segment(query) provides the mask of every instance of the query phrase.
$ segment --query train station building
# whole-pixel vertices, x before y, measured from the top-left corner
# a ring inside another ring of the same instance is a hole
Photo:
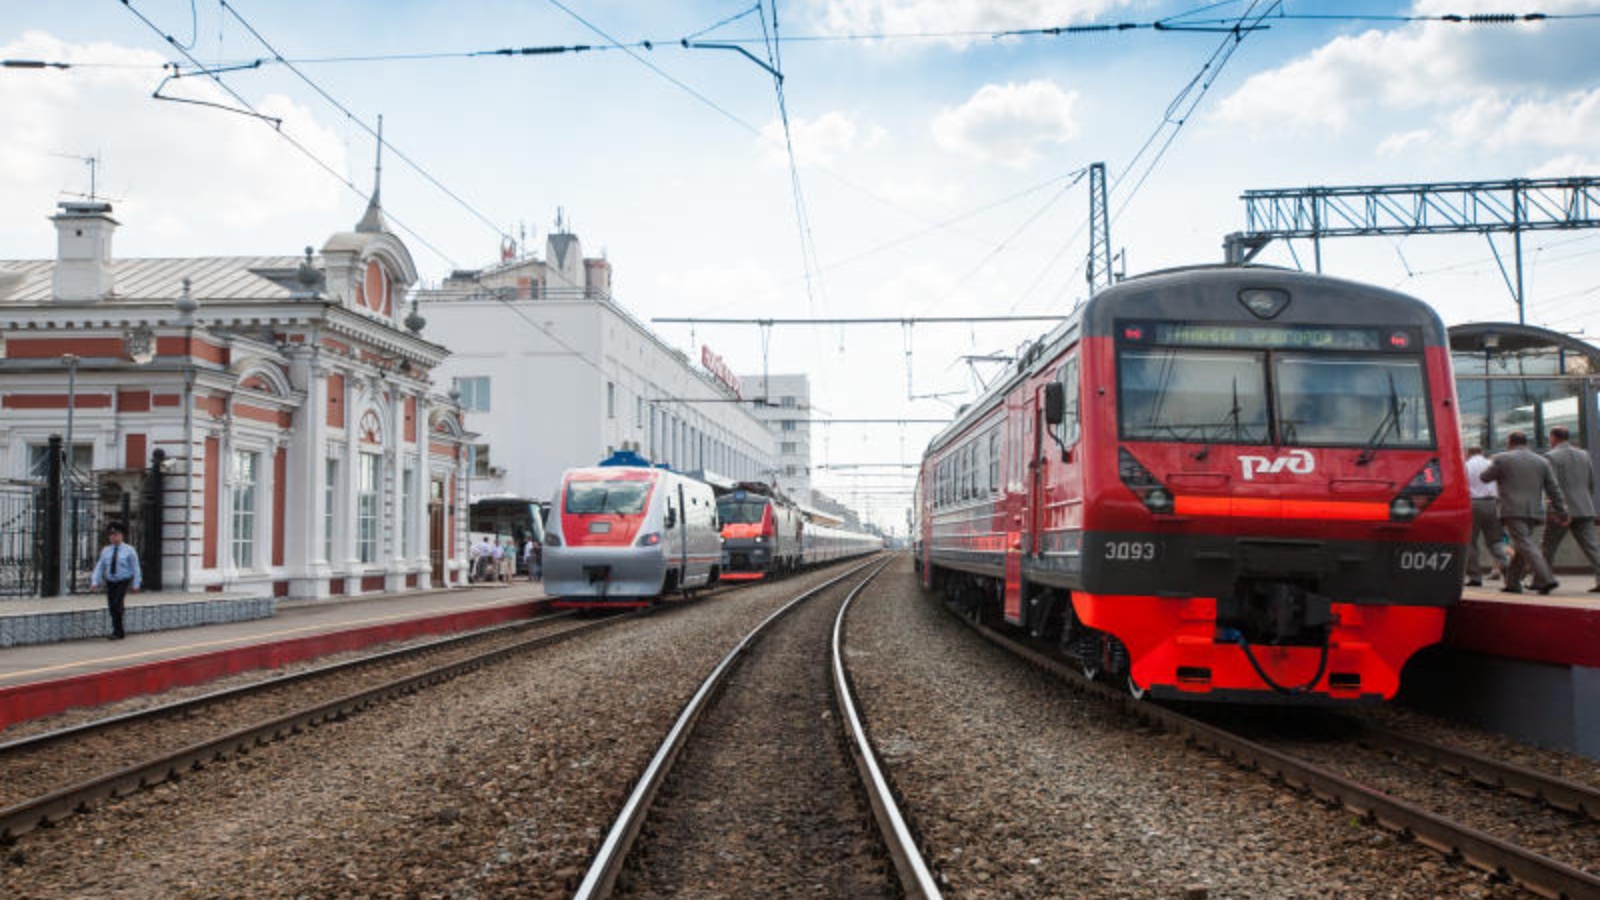
[[[711,348],[702,346],[698,362],[662,340],[618,302],[611,292],[610,261],[584,256],[579,237],[559,227],[546,237],[544,258],[506,253],[502,262],[482,269],[456,271],[437,288],[417,292],[419,313],[427,319],[430,336],[453,350],[438,372],[441,383],[453,385],[478,437],[470,446],[471,496],[510,496],[549,501],[567,468],[592,465],[618,450],[630,450],[680,471],[705,471],[733,480],[770,481],[779,468],[775,437],[753,410],[755,398]]]
[[[449,354],[404,307],[405,292],[419,277],[407,248],[387,227],[375,195],[361,222],[297,256],[116,258],[111,243],[119,224],[106,202],[64,202],[52,220],[59,236],[55,259],[0,260],[0,533],[0,593],[40,593],[43,579],[33,552],[43,541],[40,486],[50,470],[52,440],[69,449],[61,475],[68,562],[62,591],[85,590],[106,523],[126,517],[150,581],[167,591],[250,591],[282,597],[314,598],[427,588],[466,580],[449,562],[464,555],[465,450],[469,439],[460,412],[434,374]]]

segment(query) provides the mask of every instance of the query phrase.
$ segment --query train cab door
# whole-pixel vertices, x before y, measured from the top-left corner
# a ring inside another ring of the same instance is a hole
[[[684,486],[681,481],[677,484],[676,493],[676,501],[678,513],[677,519],[679,527],[679,583],[681,587],[689,575],[689,567],[688,563],[689,549],[690,522],[688,521],[689,511]]]

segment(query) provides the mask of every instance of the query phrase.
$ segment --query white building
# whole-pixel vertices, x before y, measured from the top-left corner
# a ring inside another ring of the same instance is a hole
[[[552,498],[564,469],[594,464],[615,450],[628,449],[682,471],[705,470],[736,480],[766,480],[777,465],[773,436],[731,386],[692,365],[684,353],[668,345],[614,301],[610,291],[610,264],[604,259],[584,258],[576,235],[555,232],[547,238],[545,258],[512,259],[484,270],[455,272],[439,287],[416,294],[430,337],[451,349],[452,356],[439,368],[440,380],[455,384],[461,404],[479,437],[473,451],[471,495],[508,494],[542,500]]]
[[[805,374],[747,375],[740,378],[746,396],[767,400],[765,405],[756,407],[756,414],[764,421],[777,443],[778,458],[774,477],[780,489],[797,502],[809,505],[812,501],[811,472],[811,409],[809,379]]]

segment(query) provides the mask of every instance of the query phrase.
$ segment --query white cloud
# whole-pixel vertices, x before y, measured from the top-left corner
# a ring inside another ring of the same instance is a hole
[[[1074,113],[1080,95],[1046,80],[1036,80],[1023,84],[985,85],[961,106],[942,110],[932,122],[932,131],[938,145],[949,151],[984,161],[995,159],[1010,167],[1027,168],[1040,158],[1043,144],[1066,144],[1077,136],[1081,128]]]
[[[828,165],[840,154],[860,146],[875,145],[883,139],[882,128],[870,128],[866,141],[859,140],[860,127],[852,116],[838,111],[831,111],[814,119],[790,118],[790,132],[796,161],[801,165]],[[782,122],[774,120],[762,128],[762,138],[768,149],[768,162],[780,165],[788,165]]]
[[[49,235],[41,220],[53,213],[62,191],[87,191],[88,179],[83,164],[54,155],[100,156],[98,192],[112,198],[124,226],[148,226],[175,240],[222,234],[246,235],[279,218],[303,213],[328,214],[338,209],[344,189],[258,119],[241,114],[152,99],[150,95],[162,76],[161,54],[106,43],[72,45],[42,32],[29,32],[0,48],[0,56],[99,64],[66,70],[12,70],[0,83],[0,172],[0,234]],[[283,119],[283,129],[338,172],[345,172],[345,149],[337,133],[319,124],[309,110],[280,95],[252,96],[246,88],[240,90],[262,113]],[[239,104],[208,80],[194,77],[167,84],[166,94],[235,107]],[[261,247],[260,252],[278,252],[277,247]]]
[[[1589,146],[1600,138],[1600,105],[1592,86],[1600,76],[1600,60],[1592,51],[1590,30],[1565,23],[1497,25],[1491,26],[1430,22],[1341,36],[1284,66],[1255,74],[1218,106],[1217,119],[1258,136],[1278,132],[1312,133],[1375,126],[1390,132],[1376,145],[1378,155],[1399,155],[1433,146],[1436,139],[1457,150],[1474,147],[1498,149]],[[1493,0],[1418,0],[1411,11],[1416,14],[1504,12]],[[1600,0],[1555,0],[1540,7],[1546,14],[1600,11]]]
[[[1409,131],[1393,134],[1385,138],[1378,146],[1377,153],[1381,156],[1390,156],[1403,154],[1413,147],[1427,144],[1433,137],[1432,132],[1427,129],[1415,129]]]
[[[1461,143],[1477,143],[1496,149],[1519,145],[1529,145],[1563,149],[1590,148],[1600,142],[1600,89],[1570,93],[1550,99],[1512,99],[1498,95],[1480,97],[1451,113],[1446,120],[1453,139]]]
[[[988,38],[982,35],[990,32],[1037,28],[1080,23],[1098,19],[1109,10],[1133,4],[1134,0],[959,0],[816,0],[812,4],[812,17],[823,32],[833,34],[946,34],[945,43],[961,45]],[[970,38],[966,33],[979,33]]]

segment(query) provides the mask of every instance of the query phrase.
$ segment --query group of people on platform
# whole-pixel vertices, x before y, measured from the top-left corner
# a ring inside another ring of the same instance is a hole
[[[522,563],[520,568],[530,582],[542,579],[540,544],[529,537],[523,539],[522,546],[518,548],[513,538],[507,537],[497,539],[495,535],[483,534],[469,548],[470,567],[469,580],[473,583],[511,583],[519,571],[518,560]]]
[[[1482,586],[1485,573],[1479,554],[1479,544],[1486,545],[1493,561],[1493,576],[1503,578],[1503,593],[1523,593],[1525,577],[1532,576],[1528,589],[1547,595],[1558,585],[1551,565],[1556,552],[1569,532],[1594,571],[1596,582],[1589,592],[1600,593],[1600,547],[1596,537],[1595,472],[1588,452],[1570,443],[1570,431],[1558,425],[1549,431],[1550,448],[1543,456],[1531,450],[1526,432],[1514,431],[1507,436],[1507,450],[1491,458],[1485,457],[1481,445],[1467,448],[1466,473],[1472,500],[1472,531],[1466,563],[1467,586]],[[1543,540],[1535,540],[1541,527]]]

